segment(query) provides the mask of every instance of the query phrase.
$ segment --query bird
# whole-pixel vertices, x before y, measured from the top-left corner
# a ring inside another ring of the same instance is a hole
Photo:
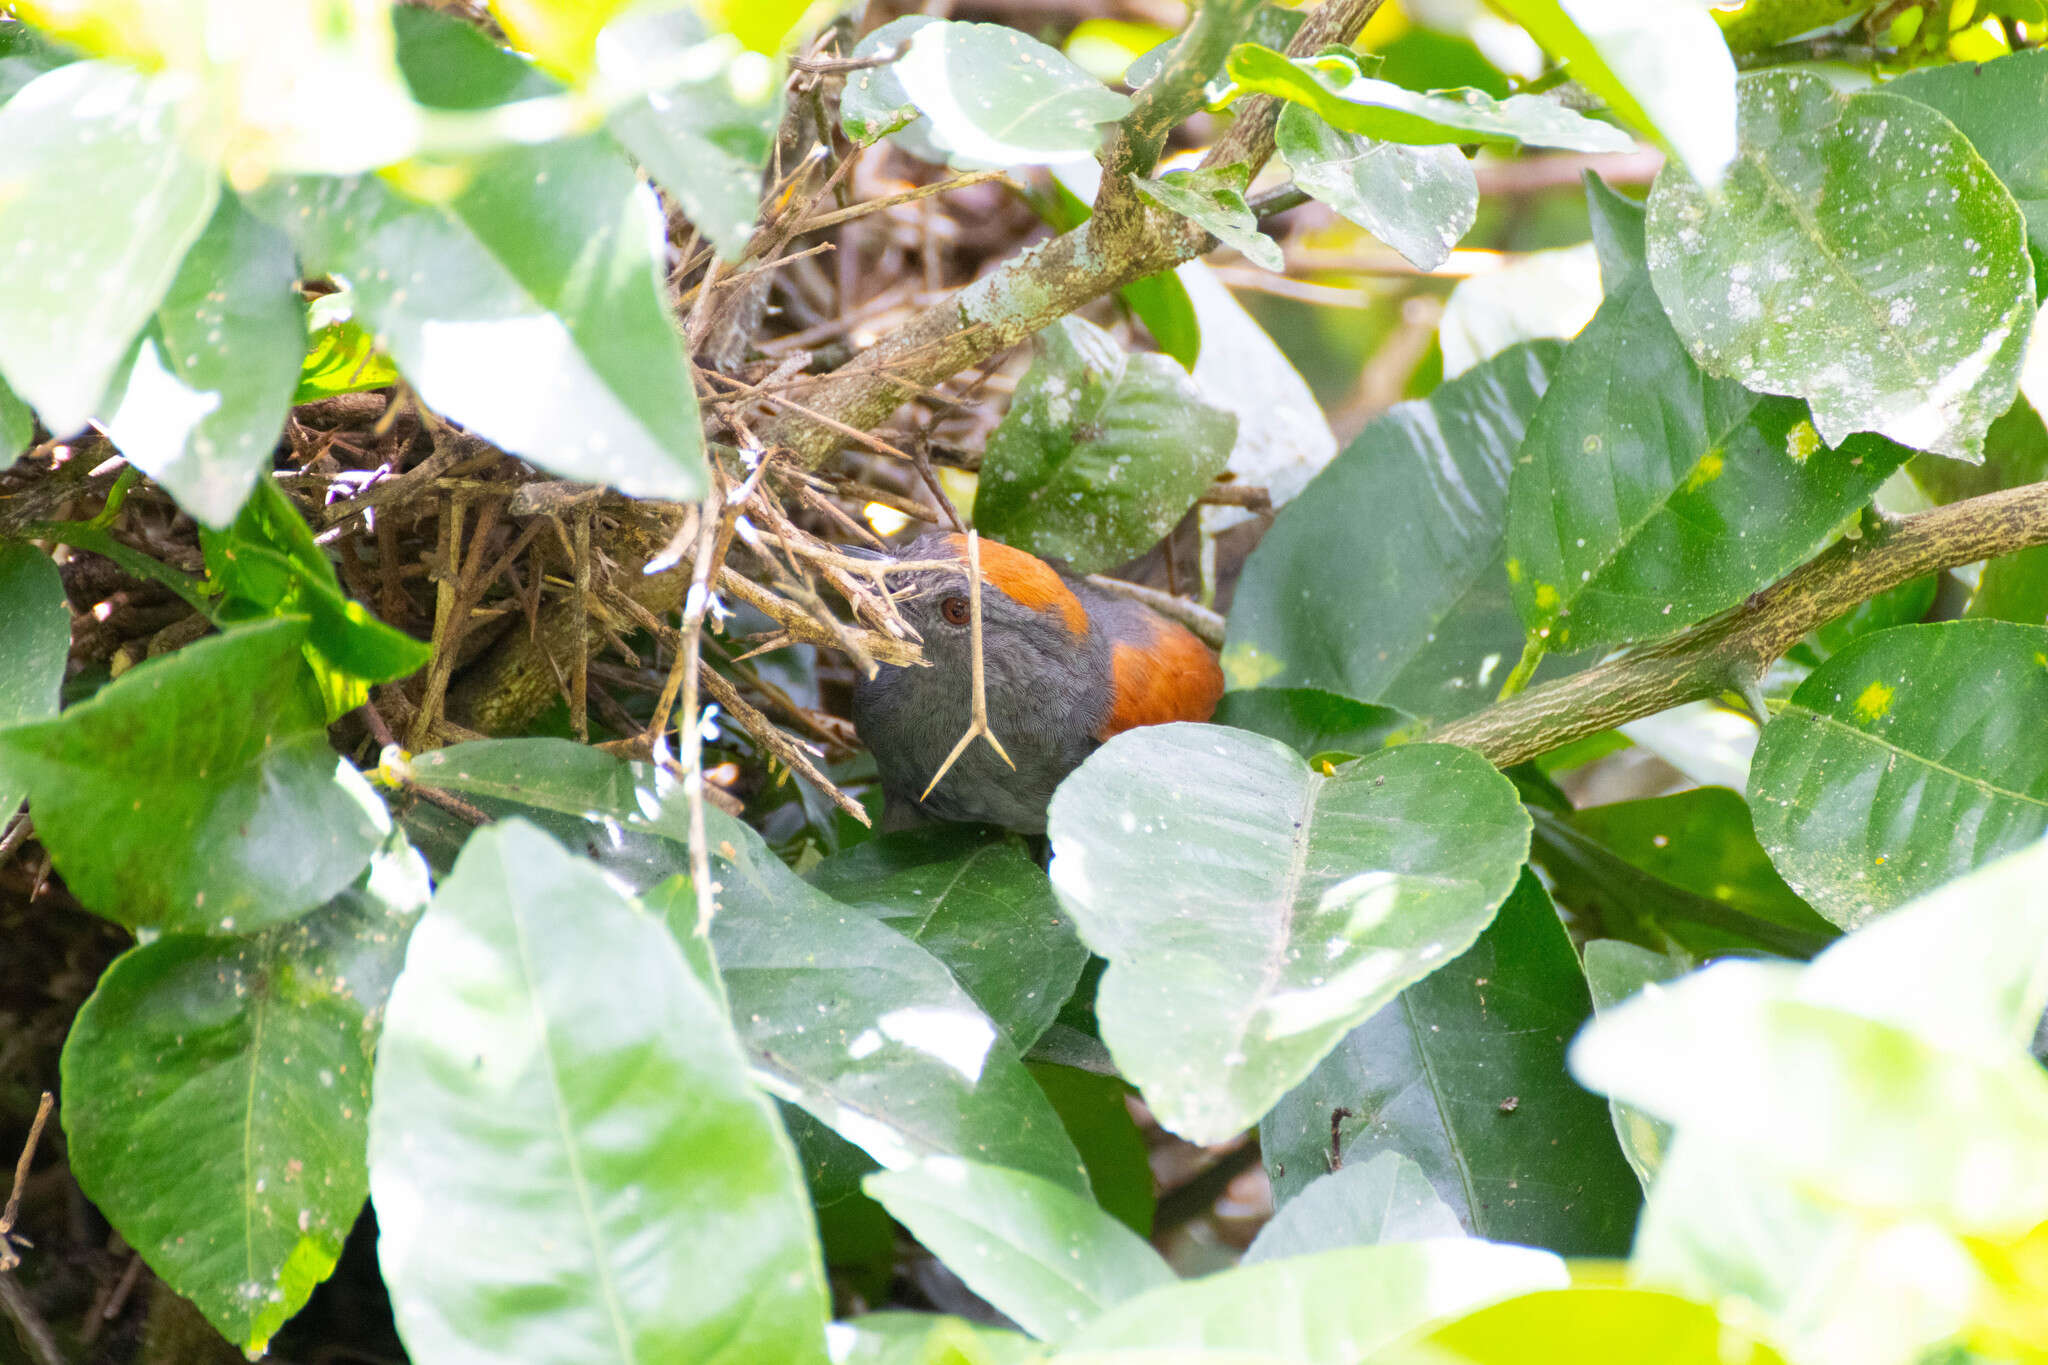
[[[901,616],[919,635],[928,667],[883,665],[855,685],[852,710],[856,731],[874,756],[885,795],[882,829],[899,830],[937,822],[987,823],[1027,834],[1043,834],[1053,789],[1098,747],[1122,731],[1156,723],[1209,720],[1223,692],[1224,680],[1213,653],[1189,630],[1138,602],[1110,594],[1028,552],[980,540],[985,690],[989,727],[1015,768],[986,743],[971,743],[934,786],[932,779],[972,722],[971,612],[966,534],[935,532],[917,538],[894,556],[903,561],[948,560],[959,567],[912,570],[890,576]]]

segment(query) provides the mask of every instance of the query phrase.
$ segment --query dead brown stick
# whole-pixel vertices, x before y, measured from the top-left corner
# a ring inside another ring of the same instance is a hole
[[[918,799],[924,800],[977,736],[982,737],[1013,771],[1016,766],[989,727],[984,676],[982,596],[978,532],[971,530],[967,532],[972,692],[970,725],[935,773]]]

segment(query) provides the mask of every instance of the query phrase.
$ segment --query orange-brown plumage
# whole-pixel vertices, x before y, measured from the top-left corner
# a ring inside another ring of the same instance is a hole
[[[1191,632],[1177,624],[1155,617],[1150,619],[1151,638],[1140,646],[1119,640],[1114,646],[1111,661],[1112,700],[1110,712],[1096,738],[1105,740],[1125,730],[1141,726],[1179,721],[1206,721],[1212,715],[1224,689],[1224,680],[1214,656]]]
[[[1051,566],[1031,554],[985,539],[980,544],[981,578],[1022,606],[1035,610],[1056,612],[1074,636],[1085,635],[1089,627],[1089,617],[1082,603]],[[966,561],[966,535],[956,533],[947,538],[959,559]]]

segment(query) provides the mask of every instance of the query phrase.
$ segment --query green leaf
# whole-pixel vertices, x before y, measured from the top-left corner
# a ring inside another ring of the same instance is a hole
[[[1615,113],[1674,153],[1704,185],[1716,186],[1736,153],[1736,68],[1718,26],[1705,8],[1683,4],[1631,4],[1605,0],[1501,0],[1500,8],[1553,55],[1567,63],[1569,77],[1605,101]]]
[[[1738,602],[1812,556],[1911,452],[1875,436],[1851,437],[1835,450],[1824,447],[1800,401],[1759,397],[1734,381],[1703,376],[1669,322],[1641,262],[1636,210],[1596,184],[1588,189],[1598,219],[1604,210],[1611,234],[1606,300],[1565,354],[1523,441],[1509,490],[1507,568],[1517,609],[1532,635],[1552,649],[1570,652],[1663,636]]]
[[[1205,403],[1184,369],[1164,356],[1126,353],[1104,330],[1071,316],[1038,334],[1033,365],[1020,384],[1004,419],[987,441],[975,505],[975,521],[985,534],[1032,553],[1064,559],[1078,572],[1094,572],[1117,565],[1147,550],[1172,528],[1228,462],[1238,423],[1232,415]]]
[[[380,1226],[379,1255],[400,1331],[413,1358],[443,1361],[823,1361],[827,1300],[817,1245],[794,1157],[769,1105],[750,1085],[741,1045],[663,927],[592,867],[520,821],[476,832],[420,922],[391,997],[370,1112],[370,1182]]]
[[[1740,81],[1741,150],[1716,198],[1673,168],[1661,173],[1649,199],[1650,268],[1658,297],[1693,355],[1710,371],[1761,391],[1807,397],[1822,441],[1839,445],[1853,433],[1873,431],[1910,447],[1975,460],[1987,426],[2012,405],[2034,312],[2033,275],[2023,242],[2024,223],[2012,197],[1953,125],[1923,104],[1882,93],[1839,94],[1818,75],[1769,71]]]
[[[152,77],[102,62],[76,62],[40,75],[0,108],[0,145],[8,148],[8,192],[0,198],[0,240],[8,244],[8,268],[0,284],[0,369],[13,389],[60,436],[76,431],[92,416],[133,341],[168,289],[187,250],[205,228],[220,192],[217,166],[187,145],[192,115],[185,102],[186,84],[168,76]]]
[[[751,236],[782,105],[782,81],[768,78],[758,63],[705,59],[719,56],[695,11],[685,7],[628,15],[614,22],[599,39],[598,56],[607,79],[648,92],[614,110],[607,125],[615,138],[630,151],[726,262],[738,263]],[[657,74],[663,70],[701,70],[691,80],[661,82]]]
[[[1099,1205],[1141,1236],[1149,1236],[1157,1208],[1146,1138],[1139,1129],[1125,1100],[1130,1088],[1119,1078],[1045,1061],[1029,1061],[1027,1069],[1052,1106],[1084,1162]]]
[[[841,117],[849,137],[863,144],[892,131],[910,153],[965,170],[1047,164],[1093,154],[1101,143],[1105,125],[1122,118],[1131,106],[1128,97],[1110,90],[1055,49],[1004,25],[930,20],[915,24],[906,19],[883,26],[855,49],[862,58],[899,45],[903,54],[889,66],[852,73]],[[921,119],[910,139],[901,131],[911,118]]]
[[[565,477],[614,486],[631,496],[695,499],[705,487],[703,440],[687,360],[669,319],[662,292],[661,221],[655,201],[600,136],[502,149],[463,162],[460,189],[441,204],[410,199],[382,177],[303,178],[271,184],[253,202],[293,235],[305,273],[343,276],[355,290],[355,312],[432,408],[512,453]]]
[[[1903,627],[1863,637],[1816,670],[1764,730],[1754,760],[1749,794],[1758,837],[1791,887],[1832,922],[1850,929],[2048,831],[2048,750],[2036,741],[2048,721],[2048,628],[1989,621],[1964,621]]]
[[[1687,970],[1688,961],[1672,954],[1656,952],[1633,943],[1600,938],[1584,945],[1583,961],[1588,987],[1596,1012],[1605,1013],[1640,992],[1646,986],[1675,979]],[[1608,1101],[1618,1141],[1645,1191],[1650,1191],[1671,1145],[1671,1128],[1618,1101]]]
[[[1562,348],[1551,341],[1515,347],[1439,387],[1429,398],[1399,405],[1368,426],[1279,516],[1246,565],[1232,605],[1223,665],[1232,687],[1277,686],[1315,687],[1396,706],[1430,723],[1454,719],[1485,706],[1515,662],[1522,638],[1501,566],[1511,462]],[[1359,516],[1358,508],[1409,508],[1405,515],[1381,518]],[[1345,565],[1341,579],[1330,574],[1332,563]]]
[[[1412,737],[1416,722],[1396,709],[1309,688],[1264,688],[1225,693],[1211,721],[1216,724],[1247,730],[1283,742],[1308,759],[1337,754],[1356,757],[1376,751],[1398,736]]]
[[[421,7],[399,6],[388,12],[395,41],[395,59],[413,97],[425,106],[442,109],[475,110],[560,93],[564,87],[535,64],[498,45],[479,27],[458,15]]]
[[[1678,1126],[1680,1152],[1699,1139],[1733,1149],[1827,1202],[1892,1218],[1930,1218],[1957,1232],[1986,1236],[2024,1236],[2048,1211],[2048,1078],[2026,1049],[2048,998],[2048,976],[2038,967],[2048,946],[2048,903],[2038,893],[2048,847],[2037,842],[1840,941],[1806,967],[1725,961],[1604,1013],[1574,1046],[1571,1066],[1588,1083]]]
[[[1022,839],[955,825],[881,835],[823,860],[809,874],[811,884],[840,903],[866,910],[937,957],[998,1026],[1014,1051],[1024,1053],[1054,1020],[1089,958],[1038,863],[1027,854]]]
[[[1259,1232],[1240,1263],[1249,1265],[1347,1246],[1362,1246],[1464,1236],[1457,1215],[1437,1195],[1423,1169],[1397,1151],[1385,1151],[1370,1159],[1316,1176],[1281,1207]]]
[[[267,470],[286,418],[306,346],[301,304],[293,288],[296,271],[289,243],[277,229],[251,215],[232,193],[222,195],[210,222],[187,253],[126,373],[116,378],[104,404],[106,434],[123,455],[172,494],[181,508],[208,527],[230,524],[258,477]]]
[[[2048,261],[2048,146],[2035,134],[2048,116],[2048,51],[2037,49],[2012,54],[1987,63],[1957,63],[1914,70],[1882,86],[1884,93],[1914,100],[1936,109],[1953,123],[2008,189],[2022,211],[2036,262]]]
[[[354,291],[344,289],[319,297],[310,304],[308,322],[312,332],[291,402],[297,404],[342,394],[383,388],[397,381],[399,373],[388,357],[378,350],[373,335],[353,318]]]
[[[28,447],[35,431],[35,417],[33,411],[15,395],[4,380],[0,378],[0,470],[6,470]]]
[[[1527,850],[1528,822],[1508,781],[1471,751],[1413,743],[1370,756],[1323,776],[1282,743],[1223,727],[1175,724],[1126,731],[1094,753],[1056,792],[1049,817],[1053,884],[1090,946],[1110,961],[1095,1003],[1104,1041],[1163,1126],[1194,1142],[1220,1142],[1253,1123],[1365,1016],[1472,943],[1508,894]]]
[[[1611,1255],[1626,1252],[1637,1202],[1637,1183],[1619,1150],[1605,1104],[1573,1083],[1563,1067],[1567,1045],[1592,1008],[1571,941],[1540,882],[1527,871],[1492,923],[1463,957],[1413,985],[1354,1031],[1261,1124],[1261,1146],[1274,1173],[1275,1198],[1283,1207],[1325,1168],[1336,1141],[1347,1169],[1383,1152],[1401,1152],[1419,1163],[1438,1193],[1472,1233],[1494,1240],[1544,1246],[1566,1255]]]
[[[1045,1339],[1062,1339],[1106,1310],[1157,1286],[1175,1284],[1174,1272],[1142,1238],[1093,1203],[1039,1177],[943,1156],[867,1177],[862,1187],[983,1298],[1032,1334]]]
[[[1704,787],[1667,796],[1583,808],[1570,817],[1573,826],[1606,849],[1660,881],[1740,913],[1811,934],[1833,937],[1833,928],[1783,881],[1754,833],[1751,810],[1738,793],[1721,787]],[[1697,948],[1725,950],[1739,943],[1693,944]]]
[[[222,593],[217,617],[223,624],[293,615],[309,617],[306,653],[320,687],[329,722],[367,701],[369,684],[404,678],[426,665],[432,648],[380,621],[342,591],[336,571],[316,542],[308,525],[273,479],[262,478],[227,532],[200,533],[209,571]]]
[[[1292,171],[1295,185],[1395,249],[1419,270],[1433,270],[1444,263],[1476,219],[1479,185],[1468,161],[1454,146],[1416,147],[1378,140],[1332,126],[1307,107],[1291,103],[1282,109],[1277,127],[1277,150]]]
[[[566,80],[579,81],[592,75],[595,48],[601,31],[621,11],[627,8],[631,0],[489,0],[490,11],[518,49],[533,56],[542,68]]]
[[[713,809],[706,814],[718,908],[711,941],[739,1033],[759,1083],[777,1097],[798,1105],[891,1168],[927,1155],[954,1155],[1038,1174],[1083,1194],[1088,1189],[1080,1161],[1054,1113],[992,1023],[931,954],[873,918],[836,902],[788,871],[753,830]],[[509,740],[456,744],[419,757],[412,764],[418,781],[462,793],[484,805],[520,809],[641,891],[687,869],[687,808],[673,784],[651,770],[565,740]],[[694,932],[694,898],[688,898],[690,923],[675,926],[681,935]]]
[[[1416,1341],[1374,1358],[1374,1365],[1786,1365],[1776,1350],[1734,1324],[1722,1321],[1711,1307],[1653,1289],[1580,1285],[1519,1297],[1481,1309],[1431,1331]]]
[[[308,631],[303,619],[287,618],[208,639],[139,665],[57,719],[0,730],[0,780],[26,784],[38,835],[80,902],[123,925],[195,933],[248,932],[296,917],[352,882],[390,826],[382,804],[354,768],[332,751],[300,652]]]
[[[827,898],[790,873],[750,828],[715,811],[707,811],[719,908],[711,939],[733,1003],[734,1016],[761,1083],[780,1098],[799,1104],[892,1170],[924,1156],[948,1155],[1010,1167],[1084,1195],[1089,1187],[1080,1159],[1055,1114],[994,1025],[937,961],[900,934]]]
[[[59,571],[47,554],[30,544],[0,543],[0,730],[13,725],[41,721],[56,715],[70,646],[71,616]],[[13,775],[0,757],[0,825],[11,819],[27,794],[27,782]]]
[[[0,22],[0,103],[5,103],[37,76],[79,59],[80,54],[63,46],[23,21]]]
[[[1258,220],[1243,197],[1249,174],[1243,165],[1174,171],[1155,178],[1132,176],[1132,185],[1142,197],[1197,224],[1221,242],[1267,270],[1283,273],[1286,264],[1278,242],[1258,230]]]
[[[1156,1289],[1108,1311],[1067,1344],[1071,1353],[1143,1347],[1181,1360],[1178,1348],[1272,1352],[1274,1358],[1314,1365],[1354,1365],[1371,1352],[1430,1321],[1533,1290],[1563,1287],[1568,1277],[1562,1262],[1548,1252],[1460,1238],[1340,1249],[1259,1264]]]
[[[1306,106],[1332,127],[1384,141],[1420,145],[1486,143],[1558,147],[1583,152],[1625,152],[1636,144],[1625,132],[1582,116],[1553,100],[1527,94],[1498,101],[1481,91],[1468,89],[1421,93],[1364,75],[1355,53],[1331,48],[1315,56],[1291,59],[1269,48],[1244,43],[1231,50],[1227,69],[1243,93],[1254,91]]]
[[[1253,11],[1240,41],[1284,51],[1305,21],[1305,13],[1272,0],[1264,0]],[[1181,35],[1175,34],[1133,60],[1124,75],[1124,83],[1135,91],[1148,84],[1162,71]],[[1218,73],[1206,84],[1205,95],[1210,104],[1219,104],[1228,98],[1230,82],[1225,73]]]
[[[888,1311],[867,1314],[831,1325],[834,1365],[1033,1365],[1045,1359],[1043,1347],[1020,1334],[981,1326],[960,1318],[902,1311]]]
[[[331,1272],[368,1191],[365,1152],[372,1064],[382,1006],[429,888],[425,863],[394,834],[355,885],[298,921],[243,939],[170,934],[126,953],[103,975],[72,1029],[63,1052],[64,1122],[72,1171],[95,1204],[168,1285],[198,1306],[221,1333],[254,1356]]]

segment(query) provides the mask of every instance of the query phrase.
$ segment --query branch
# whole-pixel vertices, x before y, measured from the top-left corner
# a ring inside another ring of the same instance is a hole
[[[1923,575],[2048,543],[2048,481],[1971,498],[1893,522],[1854,541],[1845,539],[1734,610],[1565,679],[1530,690],[1430,732],[1425,739],[1471,747],[1499,766],[1508,767],[1597,732],[1685,703],[1752,686],[1771,663],[1817,627],[1878,594]]]
[[[1029,338],[1082,305],[1134,281],[1190,260],[1212,248],[1215,241],[1198,226],[1162,210],[1141,205],[1138,211],[1093,219],[1050,241],[1008,259],[992,273],[917,314],[811,390],[808,415],[786,414],[761,433],[764,443],[789,447],[809,466],[819,466],[839,449],[844,435],[818,418],[866,431],[883,423],[899,405],[939,382]],[[1271,156],[1276,111],[1269,96],[1241,100],[1236,121],[1203,164],[1246,164],[1255,171]],[[1289,52],[1305,56],[1329,41],[1352,38],[1382,0],[1325,0],[1298,32]]]
[[[1101,157],[1106,177],[1151,174],[1171,129],[1204,106],[1206,85],[1222,67],[1229,51],[1248,26],[1249,17],[1263,0],[1203,0],[1193,18],[1176,43],[1159,73],[1136,92],[1131,110],[1105,144]]]

